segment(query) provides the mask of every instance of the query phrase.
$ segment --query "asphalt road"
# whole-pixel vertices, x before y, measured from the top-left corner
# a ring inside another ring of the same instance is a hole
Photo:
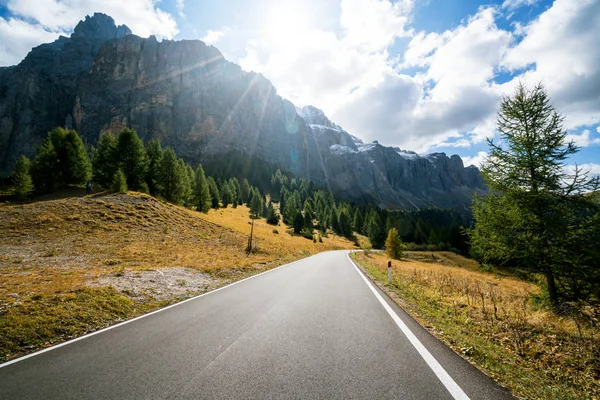
[[[379,399],[511,399],[511,395],[430,335],[380,291],[371,288],[343,251],[323,253],[279,268],[165,310],[8,365],[0,366],[0,399]],[[411,331],[407,334],[401,330],[393,315]],[[379,294],[392,316],[374,294]]]

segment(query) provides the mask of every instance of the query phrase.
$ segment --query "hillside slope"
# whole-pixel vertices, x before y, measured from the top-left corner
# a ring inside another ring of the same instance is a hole
[[[286,226],[269,226],[262,220],[256,221],[254,233],[259,249],[248,257],[244,251],[250,229],[248,209],[244,206],[222,209],[204,214],[173,205],[139,193],[124,195],[102,194],[42,201],[21,205],[0,205],[0,230],[2,237],[0,248],[0,361],[128,318],[190,296],[208,291],[228,283],[320,251],[354,247],[351,241],[331,235],[319,243],[286,233]]]

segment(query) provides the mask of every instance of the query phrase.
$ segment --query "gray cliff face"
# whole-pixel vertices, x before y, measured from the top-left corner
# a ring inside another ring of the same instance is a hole
[[[376,143],[366,144],[328,119],[322,111],[310,106],[300,109],[278,95],[270,82],[261,75],[242,71],[240,67],[225,60],[219,50],[200,41],[158,41],[153,37],[144,39],[134,35],[125,26],[115,27],[113,19],[101,13],[79,23],[70,39],[62,37],[52,43],[38,46],[16,67],[0,68],[0,174],[8,174],[21,153],[31,157],[49,130],[56,126],[67,126],[79,130],[88,146],[94,145],[102,131],[117,132],[126,127],[134,127],[145,141],[156,137],[190,162],[208,162],[234,149],[257,156],[353,200],[370,201],[389,208],[414,208],[427,206],[460,207],[469,205],[473,192],[485,190],[478,170],[473,167],[464,168],[460,157],[436,153],[425,156]]]
[[[102,44],[107,40],[124,36],[132,32],[125,26],[116,27],[113,19],[103,14],[95,14],[77,25],[71,38],[61,37],[52,43],[41,45],[31,50],[24,60],[16,66],[2,69],[0,73],[0,174],[8,175],[21,153],[31,157],[49,130],[55,127],[68,125],[73,108],[77,84],[80,74],[89,69]]]

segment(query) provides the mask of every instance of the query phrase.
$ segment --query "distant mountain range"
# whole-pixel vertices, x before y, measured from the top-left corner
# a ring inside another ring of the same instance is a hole
[[[53,42],[35,47],[18,66],[0,67],[0,175],[9,175],[20,154],[31,157],[49,130],[56,126],[77,129],[88,146],[94,145],[102,131],[116,132],[126,127],[134,127],[145,141],[156,137],[190,162],[208,163],[233,150],[257,156],[298,176],[304,177],[350,200],[374,203],[384,207],[410,209],[430,206],[464,208],[470,206],[472,194],[486,189],[477,167],[464,167],[460,156],[435,153],[424,156],[398,148],[386,147],[375,142],[366,144],[328,119],[322,111],[312,106],[300,108],[279,96],[271,83],[260,74],[244,71],[237,65],[226,60],[216,48],[197,40],[159,41],[154,37],[142,38],[132,34],[127,26],[116,26],[112,17],[97,13],[78,24],[70,38],[62,37]]]

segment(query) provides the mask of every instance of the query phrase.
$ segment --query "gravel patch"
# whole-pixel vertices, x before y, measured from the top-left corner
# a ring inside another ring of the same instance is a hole
[[[159,300],[164,300],[186,295],[209,291],[217,287],[220,281],[207,274],[203,273],[191,268],[179,267],[170,267],[155,270],[133,271],[125,271],[117,273],[113,275],[100,278],[91,284],[91,286],[111,286],[117,290],[137,300],[143,300],[149,297]]]

